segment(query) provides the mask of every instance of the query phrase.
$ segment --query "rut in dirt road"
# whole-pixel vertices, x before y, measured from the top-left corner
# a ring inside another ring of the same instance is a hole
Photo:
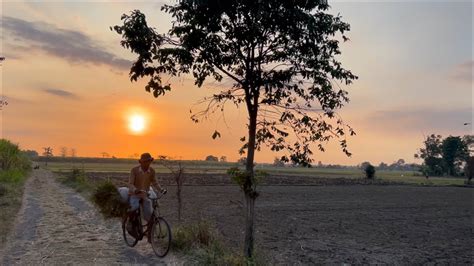
[[[4,265],[19,264],[62,264],[66,263],[79,264],[120,264],[124,263],[131,264],[176,264],[170,253],[165,259],[160,259],[155,256],[150,246],[143,240],[133,249],[124,245],[120,223],[117,219],[105,221],[89,202],[69,188],[57,182],[52,173],[46,170],[38,170],[33,172],[25,185],[22,207],[17,217],[16,224],[0,259],[0,264]]]

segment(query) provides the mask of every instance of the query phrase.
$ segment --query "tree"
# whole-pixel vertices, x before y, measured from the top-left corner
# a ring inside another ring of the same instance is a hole
[[[369,179],[373,179],[375,175],[375,173],[376,171],[374,166],[369,163],[367,164],[365,164],[363,169],[366,175],[366,178]]]
[[[23,152],[28,158],[32,159],[36,159],[39,155],[37,151],[33,150],[24,150]]]
[[[247,158],[246,157],[242,157],[238,159],[237,163],[242,165],[246,165],[247,161]]]
[[[285,165],[285,164],[279,157],[275,157],[274,159],[273,166],[278,167],[284,167]]]
[[[474,176],[474,157],[470,156],[468,160],[465,167],[465,175],[467,179],[467,184],[471,184],[471,181]]]
[[[366,162],[368,161],[361,163],[359,167],[361,169],[364,171],[366,171],[364,170],[368,167],[367,166],[371,165],[370,162]]]
[[[474,154],[474,135],[466,135],[462,137],[463,141],[467,147],[470,156]]]
[[[205,159],[205,161],[219,162],[218,161],[218,157],[212,155],[208,155]]]
[[[220,158],[220,162],[227,162],[227,157],[225,156],[221,156]]]
[[[157,162],[162,165],[170,171],[174,178],[175,182],[177,186],[177,190],[176,193],[178,201],[178,220],[181,221],[182,205],[182,188],[186,177],[184,174],[185,169],[182,164],[181,160],[172,160],[172,158],[167,156],[161,155],[159,155],[158,158]]]
[[[440,135],[430,134],[432,135],[428,136],[424,142],[424,147],[419,149],[419,153],[415,154],[415,158],[420,158],[424,160],[424,165],[422,166],[422,170],[423,174],[427,175],[441,175],[444,173],[443,164],[442,151],[441,147],[442,143],[442,136]]]
[[[71,148],[70,151],[70,155],[73,159],[74,158],[77,156],[77,152],[75,148]]]
[[[380,170],[383,170],[388,168],[388,165],[386,163],[382,162],[381,162],[378,167]]]
[[[61,157],[64,157],[62,158],[66,157],[67,153],[67,147],[61,147],[60,149],[60,153]]]
[[[467,162],[469,155],[468,147],[461,137],[457,136],[449,136],[443,140],[441,147],[443,160],[445,165],[447,174],[455,176],[459,175],[460,170],[463,163]]]
[[[45,165],[46,167],[49,159],[49,158],[53,156],[53,149],[50,147],[43,147],[43,151],[44,150],[42,154],[45,158]]]
[[[109,153],[105,152],[101,152],[102,158],[106,158],[110,157]]]
[[[197,122],[216,111],[223,111],[225,104],[229,102],[238,106],[244,104],[248,113],[247,135],[241,138],[243,145],[240,150],[241,155],[246,153],[246,171],[240,184],[246,200],[246,211],[244,252],[247,257],[252,257],[254,244],[254,206],[258,193],[256,189],[254,167],[255,151],[266,145],[273,151],[286,151],[281,160],[308,167],[312,161],[313,148],[311,144],[316,142],[319,150],[324,151],[324,144],[333,138],[338,138],[343,151],[350,157],[345,136],[355,134],[351,127],[345,124],[336,111],[348,101],[347,92],[338,86],[337,81],[349,84],[358,77],[342,67],[335,57],[340,54],[338,34],[346,41],[345,33],[351,27],[339,17],[325,13],[329,7],[326,1],[314,0],[292,0],[286,1],[264,0],[259,1],[249,0],[223,1],[217,0],[182,0],[173,5],[163,5],[162,10],[171,14],[174,20],[170,32],[160,34],[147,25],[145,15],[136,9],[130,15],[122,14],[123,25],[110,27],[122,36],[121,45],[139,56],[130,69],[130,79],[136,82],[139,78],[150,77],[145,89],[156,97],[163,95],[171,89],[171,85],[162,81],[163,75],[176,76],[192,73],[196,86],[201,87],[209,77],[219,82],[225,79],[233,82],[233,86],[204,99],[206,108],[192,115],[193,121]],[[214,131],[213,138],[219,137],[221,133]]]

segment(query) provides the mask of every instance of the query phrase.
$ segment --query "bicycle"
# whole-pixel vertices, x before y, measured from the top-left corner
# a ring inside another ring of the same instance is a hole
[[[166,256],[170,248],[172,236],[170,227],[167,221],[159,214],[159,205],[158,200],[166,194],[166,191],[158,197],[150,197],[150,192],[147,193],[149,198],[152,202],[153,211],[150,220],[147,225],[145,231],[142,223],[140,207],[131,214],[125,215],[122,221],[123,236],[126,244],[131,247],[134,247],[146,234],[150,234],[152,248],[154,252],[158,257],[162,257]],[[142,206],[142,200],[140,200],[140,206]]]

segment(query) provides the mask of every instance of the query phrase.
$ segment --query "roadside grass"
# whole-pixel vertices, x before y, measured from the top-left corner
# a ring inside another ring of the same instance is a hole
[[[95,186],[91,179],[88,178],[86,172],[82,169],[77,168],[73,168],[70,172],[63,172],[57,175],[57,179],[62,183],[72,188],[87,198],[89,198]]]
[[[3,249],[7,239],[7,237],[13,226],[16,215],[20,208],[22,203],[22,199],[24,188],[24,184],[29,174],[30,171],[14,169],[9,170],[1,170],[0,173],[0,243],[0,249]]]
[[[200,221],[193,224],[183,224],[173,228],[173,232],[172,249],[181,252],[185,256],[187,261],[193,265],[233,265],[237,266],[244,265],[267,265],[266,261],[262,253],[257,251],[253,259],[249,260],[241,254],[238,254],[225,247],[217,232],[213,230],[210,223],[204,221]]]

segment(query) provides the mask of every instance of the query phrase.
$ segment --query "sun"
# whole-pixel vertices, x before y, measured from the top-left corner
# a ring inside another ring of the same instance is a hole
[[[146,128],[146,120],[144,116],[139,114],[134,114],[128,117],[128,125],[129,129],[131,132],[136,134],[143,133]]]

